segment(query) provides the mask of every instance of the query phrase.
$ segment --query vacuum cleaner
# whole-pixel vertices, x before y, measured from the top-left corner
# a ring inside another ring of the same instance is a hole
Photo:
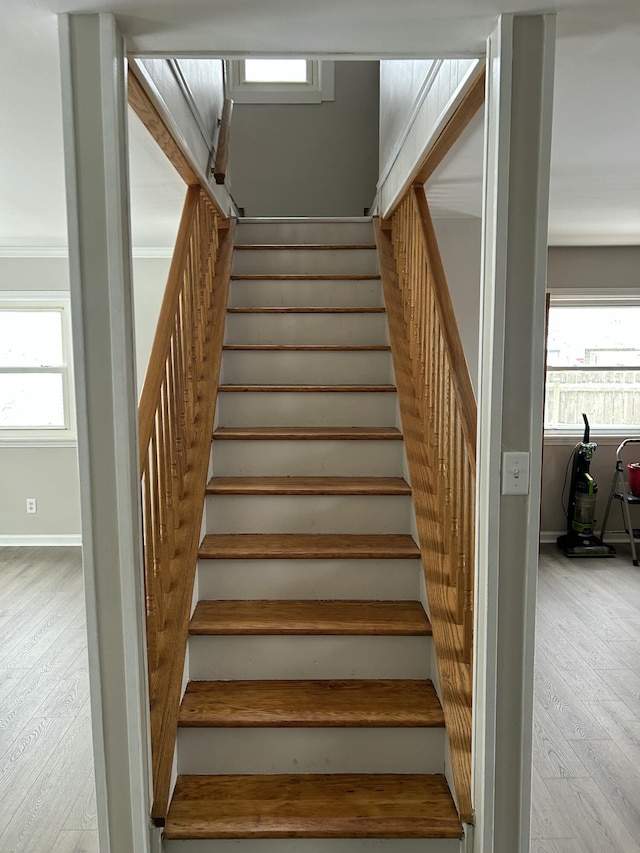
[[[615,555],[615,548],[602,542],[594,533],[595,523],[595,509],[598,486],[590,472],[591,459],[597,448],[597,444],[590,441],[590,428],[587,415],[583,413],[585,427],[582,441],[575,447],[571,461],[571,478],[569,502],[567,512],[567,533],[557,538],[557,546],[568,557],[603,557]]]

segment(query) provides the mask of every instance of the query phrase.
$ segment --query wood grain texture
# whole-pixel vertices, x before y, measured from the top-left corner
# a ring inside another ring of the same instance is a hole
[[[228,165],[231,124],[234,102],[229,98],[224,98],[223,107],[220,122],[213,174],[215,180],[218,185],[223,185],[225,181]]]
[[[74,547],[0,547],[0,633],[0,649],[11,648],[4,661],[24,647],[24,666],[0,669],[0,851],[52,851],[70,853],[77,850],[71,837],[76,829],[86,845],[78,850],[97,851],[97,827],[94,800],[93,763],[88,695],[89,688],[81,548]],[[11,627],[20,625],[20,637],[15,645],[11,643]],[[64,614],[62,621],[49,618],[56,612]]]
[[[425,159],[420,165],[413,181],[420,184],[425,184],[438,166],[460,137],[464,130],[483,104],[485,99],[486,67],[482,64],[472,85],[441,132],[433,145],[428,151]]]
[[[628,563],[629,545],[620,545],[620,558],[566,559],[554,546],[544,545],[541,550],[538,578],[533,756],[532,837],[540,853],[572,851],[640,853],[640,812],[637,795],[640,754],[640,651],[637,601],[640,595],[640,574]]]
[[[183,417],[188,422],[181,492],[177,501],[177,521],[173,551],[169,561],[168,577],[162,579],[158,591],[155,624],[164,626],[155,635],[155,646],[149,656],[150,667],[149,684],[151,703],[151,733],[153,780],[153,817],[164,818],[167,811],[182,685],[182,677],[187,641],[207,472],[217,392],[235,229],[233,222],[222,238],[216,259],[209,258],[201,282],[209,287],[207,300],[198,307],[182,301],[179,316],[188,315],[199,318],[207,330],[200,340],[178,341],[172,350],[198,354],[197,362],[177,360],[175,373],[168,372],[172,387],[180,392],[191,382],[195,392]],[[190,264],[196,265],[196,257],[206,259],[208,248],[199,244],[189,252]],[[153,579],[153,568],[147,575],[147,610],[153,616],[153,609],[149,607],[149,581]],[[163,402],[165,414],[167,395],[163,395]],[[167,444],[172,445],[170,431]]]
[[[199,557],[205,559],[416,559],[420,557],[420,550],[410,535],[301,534],[211,534],[204,537],[199,550]]]
[[[390,347],[386,345],[284,345],[262,344],[229,344],[224,346],[224,350],[231,351],[263,351],[267,352],[276,351],[316,351],[341,352],[364,351],[390,351]]]
[[[206,601],[200,600],[196,606],[189,628],[191,635],[287,635],[414,636],[429,635],[431,631],[429,621],[419,601],[334,601],[289,600],[285,601]]]
[[[424,420],[420,413],[413,385],[414,368],[409,353],[409,332],[398,290],[394,258],[388,233],[381,230],[378,219],[374,221],[397,387],[408,464],[431,618],[452,767],[456,799],[461,821],[473,824],[474,818],[471,790],[472,681],[470,668],[465,659],[464,631],[457,621],[456,600],[450,594],[448,568],[443,558],[445,551],[442,507],[437,498],[436,474],[432,470],[428,460],[424,437]]]
[[[364,392],[385,393],[395,393],[396,385],[320,385],[316,384],[310,385],[270,385],[252,384],[248,385],[232,384],[219,385],[219,392],[283,392],[302,393],[325,392],[348,393]]]
[[[298,306],[289,307],[275,306],[245,306],[243,307],[232,307],[227,309],[229,314],[361,314],[384,313],[384,307],[376,306],[353,307],[349,306],[345,307],[320,307]]]
[[[269,250],[279,251],[302,250],[375,250],[375,244],[340,244],[336,243],[330,244],[320,244],[314,243],[310,244],[296,243],[291,244],[240,244],[236,246],[236,251],[256,250],[260,251]]]
[[[192,186],[200,184],[198,178],[186,156],[173,138],[165,123],[151,99],[130,67],[128,73],[128,103],[172,164],[187,185]]]
[[[214,477],[207,484],[206,493],[217,495],[411,495],[411,488],[403,478],[393,477],[340,477],[262,476],[260,477]]]
[[[240,280],[247,281],[271,281],[275,280],[290,281],[359,281],[380,280],[380,276],[376,274],[296,274],[233,274],[232,281]]]
[[[214,431],[213,436],[214,440],[402,440],[402,432],[394,427],[241,427],[220,427]]]
[[[369,680],[354,679],[325,681],[311,680],[279,681],[213,681],[190,682],[182,702],[179,725],[186,727],[242,727],[247,726],[310,727],[444,727],[444,718],[441,706],[431,682],[416,680]]]
[[[462,829],[443,776],[374,774],[342,774],[328,775],[306,774],[270,776],[179,776],[174,797],[165,828],[165,838],[406,838],[460,838]]]

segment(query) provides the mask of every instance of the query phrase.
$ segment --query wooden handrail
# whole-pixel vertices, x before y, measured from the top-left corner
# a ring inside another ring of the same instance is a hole
[[[231,120],[234,103],[232,99],[227,98],[224,101],[220,124],[214,169],[214,177],[217,184],[222,185],[225,181],[228,166]]]
[[[391,220],[391,234],[376,220],[376,237],[404,435],[427,591],[443,705],[448,734],[456,802],[463,822],[474,822],[471,795],[471,734],[473,619],[473,582],[475,535],[476,403],[424,189],[420,186],[409,189]]]
[[[433,275],[434,294],[437,301],[441,322],[442,333],[451,372],[453,385],[457,396],[461,422],[474,475],[476,467],[477,421],[477,406],[453,305],[424,187],[420,184],[413,186],[411,192],[427,261]]]
[[[220,244],[218,216],[200,187],[189,187],[139,407],[140,460],[148,656],[153,793],[152,817],[163,820],[167,813],[182,682],[215,405],[235,229],[235,223],[224,231]]]
[[[219,216],[218,230],[222,230],[228,227],[228,219],[219,202],[215,197],[211,188],[199,175],[198,168],[189,155],[184,152],[176,140],[176,135],[169,127],[134,70],[135,66],[129,64],[127,79],[127,91],[128,103],[181,177],[187,186],[194,186],[204,191],[215,212]]]
[[[437,137],[414,167],[408,176],[396,200],[385,214],[386,222],[392,217],[413,184],[425,184],[441,162],[454,145],[477,112],[484,103],[485,97],[486,75],[486,67],[483,62],[477,67],[472,83],[453,113]]]

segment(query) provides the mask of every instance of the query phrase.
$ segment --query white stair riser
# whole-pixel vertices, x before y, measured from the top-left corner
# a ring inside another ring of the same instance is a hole
[[[411,496],[377,495],[208,495],[206,502],[207,533],[306,533],[399,534],[411,532]]]
[[[225,343],[232,344],[308,345],[373,345],[388,344],[386,317],[384,313],[310,313],[256,314],[228,314]]]
[[[444,728],[308,728],[181,728],[178,735],[178,772],[184,774],[359,773],[444,773]]]
[[[213,442],[213,471],[216,476],[362,476],[381,477],[402,476],[402,442],[391,440],[226,440]]]
[[[280,307],[338,307],[361,306],[371,307],[384,305],[380,280],[235,280],[231,282],[229,307],[269,306]]]
[[[431,638],[426,636],[276,636],[257,635],[253,636],[192,636],[189,640],[189,675],[191,680],[244,679],[316,679],[371,678],[422,679],[431,677]]]
[[[241,219],[237,226],[236,239],[237,244],[370,244],[374,242],[374,233],[371,219],[350,220],[342,219],[309,219],[305,218],[291,219]]]
[[[323,250],[291,249],[279,249],[275,250],[241,250],[234,252],[232,274],[305,274],[337,274],[341,275],[364,274],[378,274],[377,252],[373,249],[331,249]]]
[[[220,379],[224,384],[393,384],[393,373],[390,352],[384,351],[225,351]]]
[[[203,599],[234,600],[240,599],[281,600],[322,600],[331,599],[360,600],[365,595],[370,600],[415,600],[419,598],[421,564],[419,560],[200,560],[198,564],[199,595]]]
[[[164,853],[461,853],[461,841],[456,839],[309,839],[284,838],[282,839],[269,839],[229,840],[225,839],[199,840],[176,840],[164,841],[163,846]]]
[[[226,392],[218,394],[219,426],[249,427],[254,426],[393,426],[396,422],[396,393],[385,392],[250,392]]]

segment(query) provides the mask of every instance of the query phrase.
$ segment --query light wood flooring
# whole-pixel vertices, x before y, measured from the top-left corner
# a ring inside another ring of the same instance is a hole
[[[84,600],[80,548],[2,548],[0,555],[0,853],[98,853],[91,736]]]
[[[632,565],[627,546],[619,546],[616,559],[567,559],[553,546],[543,546],[539,573],[535,684],[532,853],[640,853],[640,570]]]
[[[640,570],[633,567],[622,545],[617,559],[567,560],[552,546],[544,546],[539,571],[532,831],[532,853],[640,853]],[[0,548],[0,853],[98,853],[91,744],[84,609],[79,548]]]

